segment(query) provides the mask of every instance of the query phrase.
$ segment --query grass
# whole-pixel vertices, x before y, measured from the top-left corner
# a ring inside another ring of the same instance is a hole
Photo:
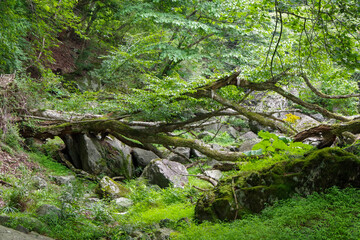
[[[360,239],[360,203],[358,200],[360,196],[360,190],[351,188],[340,190],[336,188],[332,188],[325,193],[319,194],[316,193],[304,198],[297,197],[280,202],[271,207],[266,208],[260,215],[249,215],[243,219],[228,223],[204,223],[199,225],[193,224],[190,227],[184,228],[178,233],[173,236],[177,240],[187,239],[200,240],[204,239],[209,240],[214,239],[218,240],[265,239],[338,239]]]
[[[71,175],[74,173],[73,172],[63,165],[56,161],[50,157],[40,152],[29,152],[28,154],[31,160],[38,163],[45,168],[47,173],[53,175],[62,176],[67,175]]]

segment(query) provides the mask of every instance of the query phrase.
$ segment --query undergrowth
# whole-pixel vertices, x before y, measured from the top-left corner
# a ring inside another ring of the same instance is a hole
[[[263,239],[345,239],[360,239],[360,203],[358,200],[360,196],[360,190],[351,188],[341,190],[335,187],[324,193],[315,193],[305,198],[297,197],[283,201],[277,202],[274,206],[268,207],[259,215],[248,215],[244,219],[235,221],[230,223],[221,222],[217,223],[205,223],[197,225],[193,223],[190,227],[183,228],[180,232],[173,235],[173,238],[179,240],[185,239],[200,240],[220,240]]]

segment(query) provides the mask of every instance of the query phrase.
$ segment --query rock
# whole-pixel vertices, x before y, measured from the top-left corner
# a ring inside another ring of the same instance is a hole
[[[42,178],[38,176],[34,176],[32,180],[33,180],[34,184],[34,186],[38,189],[43,189],[47,187],[48,185],[46,181]]]
[[[256,134],[262,130],[262,131],[266,131],[270,132],[276,129],[272,129],[271,127],[261,125],[261,124],[255,121],[249,121],[249,127],[252,132],[256,133]]]
[[[0,239],[3,240],[54,240],[54,239],[36,234],[30,233],[31,234],[27,234],[2,226],[0,226]]]
[[[221,161],[223,162],[217,162],[217,163],[213,165],[213,169],[219,170],[222,171],[226,171],[239,170],[240,168],[238,164],[233,162],[225,161]]]
[[[245,141],[251,140],[254,139],[259,139],[258,135],[251,131],[249,131],[244,134],[240,136],[238,140]]]
[[[27,226],[31,226],[30,230],[38,232],[44,231],[42,230],[48,227],[45,223],[44,223],[38,219],[33,217],[25,216],[27,217],[24,216],[20,217],[16,217],[15,220],[20,224],[26,225]]]
[[[132,206],[133,205],[133,201],[132,200],[127,198],[122,197],[120,198],[116,198],[115,201],[116,205],[121,208],[128,208]]]
[[[206,137],[211,138],[213,138],[215,135],[213,133],[206,131],[202,131],[197,137],[200,139],[202,139]]]
[[[187,177],[188,173],[185,166],[177,162],[175,162],[165,159],[159,159],[157,160],[153,160],[144,170],[141,176],[148,179],[149,183],[157,185],[163,188],[173,185],[175,187],[185,187],[183,186],[189,182]]]
[[[121,197],[125,197],[130,191],[130,190],[126,188],[126,187],[119,183],[114,181],[114,180],[107,176],[106,176],[104,177],[103,177],[97,186],[95,190],[97,194],[102,197],[108,197],[112,199],[118,198]]]
[[[133,162],[135,166],[135,167],[139,167],[144,168],[154,159],[158,158],[158,156],[154,153],[151,151],[146,150],[138,148],[133,148],[132,152]]]
[[[73,135],[67,135],[64,141],[66,145],[66,151],[71,161],[76,168],[81,169],[91,174],[97,175],[102,174],[110,176],[123,176],[129,179],[133,176],[134,168],[132,163],[131,150],[132,149],[116,139],[107,138],[103,140],[97,138],[96,136],[88,134],[75,134]]]
[[[226,126],[226,131],[232,138],[237,139],[240,135],[239,131],[237,131],[234,127],[230,126]]]
[[[300,119],[295,123],[291,125],[298,131],[302,131],[312,127],[316,126],[320,124],[320,122],[304,114],[300,113],[293,114],[300,117]]]
[[[171,233],[175,232],[175,231],[169,228],[161,228],[156,231],[155,230],[155,234],[156,240],[169,240],[170,238]]]
[[[38,216],[43,216],[51,214],[54,214],[58,216],[59,217],[61,217],[61,210],[57,207],[52,205],[46,204],[44,204],[40,206],[36,211],[36,212]]]
[[[179,155],[175,153],[171,153],[168,158],[171,161],[177,162],[183,164],[189,163],[188,159],[190,158],[190,148],[180,147],[174,149],[175,152],[182,154],[180,155]],[[184,157],[180,156],[182,155],[186,157],[185,159]]]
[[[333,186],[337,186],[343,188],[350,186],[355,187],[360,187],[360,157],[354,155],[343,150],[335,148],[325,148],[313,152],[305,158],[280,162],[270,167],[259,172],[252,172],[242,173],[236,178],[222,180],[214,190],[204,195],[197,203],[195,210],[195,216],[200,221],[208,220],[213,221],[217,219],[224,220],[233,220],[236,218],[241,218],[245,214],[252,212],[258,213],[267,205],[271,204],[278,200],[288,198],[295,194],[305,196],[315,192],[322,191]],[[237,198],[235,202],[233,195],[234,190]],[[232,179],[236,179],[233,185]]]
[[[132,149],[128,146],[118,140],[114,138],[114,139],[107,138],[106,141],[102,142],[102,149],[103,151],[102,156],[104,157],[105,161],[108,171],[108,176],[124,176],[128,179],[132,178],[135,169],[133,165],[131,153]]]
[[[71,184],[71,182],[75,180],[75,176],[70,175],[68,176],[52,176],[52,177],[57,185],[67,185]]]
[[[205,170],[204,173],[205,175],[218,181],[223,175],[221,171],[219,170]]]
[[[320,122],[324,122],[326,120],[322,114],[318,113],[314,114],[312,114],[311,117]]]
[[[165,219],[160,220],[159,225],[161,228],[169,228],[174,227],[175,223],[175,221],[167,218]]]
[[[257,138],[253,138],[255,139],[251,139],[244,142],[240,145],[238,149],[239,149],[240,153],[241,152],[251,151],[254,146],[255,145],[261,141],[261,139]]]
[[[210,167],[214,167],[216,165],[220,163],[220,162],[214,159],[211,159],[207,161],[206,164],[206,165]]]
[[[3,225],[10,221],[11,218],[9,216],[1,215],[0,218],[0,225]]]
[[[206,155],[202,154],[202,153],[195,149],[191,149],[190,152],[190,157],[193,158],[206,158]]]
[[[26,234],[27,234],[31,231],[30,230],[26,228],[21,225],[18,225],[15,230],[20,231],[18,232],[22,232]]]

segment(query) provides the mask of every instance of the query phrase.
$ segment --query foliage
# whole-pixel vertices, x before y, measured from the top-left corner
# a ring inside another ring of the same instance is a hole
[[[252,151],[260,150],[261,148],[261,153],[265,154],[266,155],[272,155],[276,154],[283,155],[295,155],[299,156],[312,149],[313,147],[307,144],[306,144],[299,142],[292,142],[290,138],[281,136],[277,136],[276,134],[263,131],[261,131],[257,134],[262,138],[262,141],[253,146],[253,147]]]

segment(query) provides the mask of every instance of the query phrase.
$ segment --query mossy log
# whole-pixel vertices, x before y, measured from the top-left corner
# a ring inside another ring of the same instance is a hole
[[[326,149],[317,150],[302,159],[280,162],[268,168],[258,172],[252,172],[242,173],[235,177],[226,179],[221,181],[214,190],[207,193],[199,200],[195,209],[195,216],[199,221],[230,220],[238,219],[248,213],[257,213],[264,209],[267,204],[271,204],[278,200],[288,198],[295,194],[305,196],[315,192],[322,191],[333,186],[337,186],[341,188],[350,187],[360,187],[360,157],[340,149],[336,148],[324,148]]]
[[[143,145],[150,144],[160,144],[166,146],[185,147],[194,149],[211,158],[221,161],[237,161],[240,159],[246,159],[247,157],[244,153],[238,152],[219,151],[213,149],[208,145],[197,139],[188,139],[166,135],[165,133],[157,133],[152,130],[140,129],[133,128],[122,122],[115,120],[98,119],[96,120],[92,120],[66,123],[55,125],[35,127],[24,127],[20,133],[25,137],[31,137],[43,140],[57,136],[63,138],[67,135],[70,135],[80,133],[105,134],[110,134],[119,139],[119,140],[126,139],[135,144],[140,141]]]

